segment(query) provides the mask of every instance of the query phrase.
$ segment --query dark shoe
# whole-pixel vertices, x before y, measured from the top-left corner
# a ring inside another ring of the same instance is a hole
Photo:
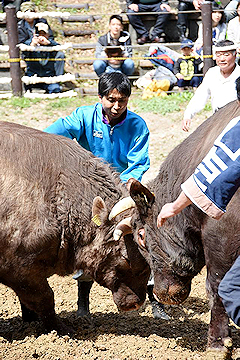
[[[157,36],[153,38],[150,40],[154,43],[164,43],[165,41],[165,37],[161,36],[159,37]]]
[[[143,36],[139,38],[138,37],[137,42],[139,45],[142,45],[146,43],[149,42],[149,37],[147,36]]]
[[[169,321],[170,319],[169,317],[164,310],[164,305],[160,303],[155,300],[151,302],[152,310],[152,312],[154,319],[160,319]]]

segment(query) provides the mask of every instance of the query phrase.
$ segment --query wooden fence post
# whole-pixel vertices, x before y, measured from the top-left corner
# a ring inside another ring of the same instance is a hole
[[[12,92],[14,96],[22,96],[22,85],[21,78],[20,57],[20,53],[19,49],[16,45],[18,44],[18,30],[17,25],[16,8],[12,5],[7,5],[4,9],[6,13],[6,22],[8,38],[10,65],[10,73],[12,80],[11,85],[12,83]]]
[[[210,1],[204,1],[201,6],[201,11],[203,30],[203,54],[204,60],[203,73],[205,76],[205,74],[209,68],[213,66],[214,64],[212,56],[212,2]]]

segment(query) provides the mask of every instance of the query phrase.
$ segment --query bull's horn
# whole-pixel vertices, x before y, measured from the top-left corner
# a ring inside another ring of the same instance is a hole
[[[113,233],[113,237],[115,241],[118,241],[122,235],[123,236],[132,233],[131,224],[131,217],[128,217],[119,222],[116,227]]]
[[[112,209],[109,215],[109,220],[111,220],[124,211],[131,208],[135,207],[136,205],[133,199],[129,196],[129,197],[124,198],[117,202]]]

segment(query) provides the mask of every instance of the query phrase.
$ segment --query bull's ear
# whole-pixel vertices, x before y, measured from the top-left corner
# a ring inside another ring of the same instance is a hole
[[[132,178],[128,181],[127,185],[128,189],[129,187],[130,195],[136,204],[137,207],[141,215],[147,215],[147,210],[151,207],[155,200],[155,198],[154,194],[149,191],[146,187],[141,184],[138,180]]]
[[[101,215],[102,213],[107,211],[107,209],[104,200],[99,196],[98,196],[94,198],[92,208],[92,221],[98,226],[102,225],[101,224]]]

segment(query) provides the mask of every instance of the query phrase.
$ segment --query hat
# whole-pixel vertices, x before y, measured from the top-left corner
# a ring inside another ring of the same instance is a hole
[[[215,1],[213,1],[212,4],[212,11],[216,11],[220,12],[224,10],[224,7],[223,9],[222,5]]]
[[[36,6],[33,2],[29,1],[25,1],[27,2],[22,3],[20,7],[20,10],[21,12],[32,11],[34,12],[36,10]]]
[[[181,44],[181,49],[186,48],[184,47],[192,48],[194,45],[193,41],[189,39],[186,39],[182,41]]]
[[[42,22],[40,22],[36,24],[35,27],[37,28],[38,32],[41,31],[45,31],[43,32],[48,33],[49,28],[47,24]]]

